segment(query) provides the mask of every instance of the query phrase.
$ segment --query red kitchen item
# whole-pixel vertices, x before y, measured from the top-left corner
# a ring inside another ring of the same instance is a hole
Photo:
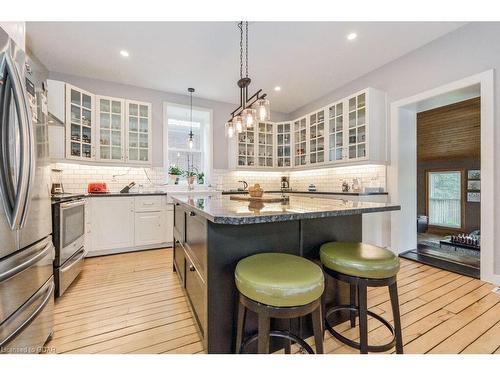
[[[106,183],[102,182],[93,182],[88,184],[88,193],[107,193],[107,187]]]

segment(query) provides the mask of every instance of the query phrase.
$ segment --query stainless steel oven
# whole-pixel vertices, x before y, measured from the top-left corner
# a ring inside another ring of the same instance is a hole
[[[59,214],[59,234],[58,242],[56,245],[56,266],[61,266],[79,250],[83,247],[84,243],[85,227],[85,199],[78,199],[72,201],[60,203],[58,204]]]
[[[54,272],[56,288],[56,296],[60,297],[82,270],[85,254],[84,244],[85,228],[85,200],[78,196],[72,196],[68,194],[61,197],[57,200],[53,197],[53,233],[56,250],[54,265]]]

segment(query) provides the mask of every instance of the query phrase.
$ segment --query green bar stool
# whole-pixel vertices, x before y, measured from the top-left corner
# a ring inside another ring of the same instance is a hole
[[[310,354],[314,353],[311,347],[302,339],[288,330],[270,330],[271,319],[293,319],[311,314],[316,348],[316,353],[323,354],[323,324],[321,299],[324,289],[324,276],[321,268],[313,262],[298,256],[282,253],[260,253],[240,260],[236,267],[235,274],[236,285],[239,292],[237,331],[235,353],[241,353],[247,345],[258,339],[258,354],[264,354],[269,353],[269,347],[270,337],[279,337],[286,340],[285,353],[290,353],[290,341],[295,342]],[[247,309],[254,312],[258,315],[258,332],[247,339],[243,342]]]
[[[362,353],[386,351],[396,346],[396,353],[403,354],[403,348],[399,307],[396,277],[399,267],[399,258],[391,251],[383,248],[362,243],[346,242],[330,242],[322,245],[320,249],[320,257],[325,273],[335,279],[348,283],[350,287],[350,305],[340,305],[334,306],[327,310],[325,316],[325,326],[332,335],[344,344],[357,349]],[[394,320],[394,327],[383,317],[368,310],[367,305],[367,286],[374,287],[388,286]],[[360,338],[359,342],[348,339],[333,328],[328,319],[333,313],[349,310],[350,315],[351,327],[355,327],[355,317],[359,315],[359,322]],[[368,334],[367,319],[368,315],[380,321],[392,333],[393,339],[388,344],[373,346],[368,344]],[[358,302],[356,305],[356,287],[357,291]]]

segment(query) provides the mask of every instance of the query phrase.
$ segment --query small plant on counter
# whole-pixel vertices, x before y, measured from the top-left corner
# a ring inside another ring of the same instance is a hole
[[[178,181],[179,177],[183,175],[183,170],[180,168],[174,165],[172,166],[170,166],[168,171],[169,177],[169,181],[174,184],[178,184]]]
[[[199,185],[203,185],[204,183],[204,177],[205,177],[203,172],[199,172],[201,173],[197,173],[197,182]]]
[[[195,179],[198,175],[198,171],[196,167],[192,167],[191,170],[188,170],[184,171],[184,175],[187,179],[188,184],[191,185],[193,184]]]

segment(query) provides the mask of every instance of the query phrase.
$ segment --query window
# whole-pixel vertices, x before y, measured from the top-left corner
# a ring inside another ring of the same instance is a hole
[[[211,167],[211,112],[207,110],[193,108],[193,119],[192,126],[194,145],[191,150],[188,145],[188,138],[191,127],[189,106],[175,105],[169,103],[165,105],[165,119],[166,129],[164,143],[164,161],[166,169],[170,166],[174,165],[184,170],[188,170],[188,159],[190,164],[200,172],[202,172],[208,177]]]
[[[437,226],[453,228],[461,228],[462,224],[461,220],[462,214],[462,171],[440,171],[438,172],[428,172],[428,208],[429,224]]]

